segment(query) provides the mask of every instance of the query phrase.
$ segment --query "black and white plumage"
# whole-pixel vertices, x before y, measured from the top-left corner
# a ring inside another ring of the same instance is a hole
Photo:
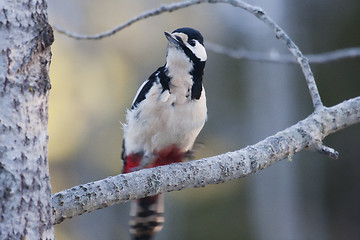
[[[154,167],[182,161],[186,153],[191,150],[197,136],[203,127],[207,118],[207,112],[205,92],[202,82],[205,64],[207,56],[203,43],[203,37],[197,30],[190,28],[179,28],[171,33],[165,32],[168,44],[166,64],[155,71],[140,87],[132,104],[131,109],[127,111],[126,122],[124,126],[124,140],[122,158],[124,162],[124,174],[144,168]],[[133,239],[150,239],[155,232],[161,230],[164,219],[163,215],[162,196],[154,196],[134,201],[132,205],[130,226]]]

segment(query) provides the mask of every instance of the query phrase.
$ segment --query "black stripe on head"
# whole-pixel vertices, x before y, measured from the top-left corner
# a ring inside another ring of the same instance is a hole
[[[180,28],[173,31],[172,33],[183,33],[187,35],[190,40],[192,39],[199,40],[197,41],[203,45],[203,37],[200,32],[192,28],[191,28],[185,27],[187,28]]]

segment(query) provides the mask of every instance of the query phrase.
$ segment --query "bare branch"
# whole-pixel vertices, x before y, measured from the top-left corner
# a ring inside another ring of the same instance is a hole
[[[354,48],[349,48],[341,49],[333,51],[320,54],[311,54],[307,55],[311,63],[323,63],[328,62],[335,61],[348,58],[353,58],[360,57],[360,47],[352,47]]]
[[[170,12],[185,8],[190,6],[204,2],[207,2],[204,0],[188,0],[190,1],[185,1],[171,4],[167,5],[163,5],[159,8],[155,9],[145,12],[140,15],[133,18],[127,22],[120,25],[119,25],[113,29],[99,34],[93,35],[85,35],[74,33],[73,33],[55,25],[51,26],[60,33],[64,34],[70,37],[81,40],[96,40],[107,37],[111,36],[138,21],[143,20],[150,17],[159,15],[165,12]]]
[[[249,12],[265,23],[265,24],[275,32],[277,38],[283,41],[284,43],[300,65],[302,69],[304,75],[309,89],[315,111],[319,109],[323,106],[317,87],[314,77],[309,64],[308,59],[304,57],[302,53],[298,47],[291,39],[284,30],[280,28],[276,22],[275,22],[259,7],[248,4],[241,1],[232,0],[223,0],[222,2],[230,3],[232,6],[239,7]]]
[[[225,55],[232,58],[237,59],[241,59],[261,62],[278,63],[297,63],[296,59],[292,56],[287,54],[281,54],[275,51],[271,51],[267,53],[259,52],[255,52],[243,49],[232,49],[212,42],[206,41],[206,49],[218,54]],[[348,48],[331,51],[318,54],[311,54],[305,55],[309,60],[310,63],[325,63],[335,61],[343,60],[343,59],[360,57],[360,47],[355,47],[351,48]]]
[[[256,144],[240,150],[211,157],[200,160],[168,165],[150,169],[146,169],[126,174],[122,174],[94,182],[74,187],[52,195],[52,203],[54,223],[60,223],[64,220],[88,212],[115,204],[122,203],[130,200],[188,188],[203,187],[210,184],[216,184],[244,177],[257,172],[304,149],[309,149],[323,140],[326,136],[356,123],[360,122],[360,96],[344,102],[330,108],[323,107],[305,119],[290,127]]]

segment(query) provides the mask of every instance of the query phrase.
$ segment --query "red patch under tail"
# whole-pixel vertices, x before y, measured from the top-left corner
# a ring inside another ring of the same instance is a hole
[[[149,168],[161,166],[166,165],[173,163],[181,162],[184,158],[186,153],[182,151],[174,144],[155,152],[154,157],[155,155],[155,159],[147,166],[143,168]],[[127,173],[132,172],[140,169],[136,169],[141,165],[142,157],[143,159],[143,154],[139,154],[137,153],[135,154],[131,154],[126,156],[126,161],[125,161],[123,173]]]
[[[137,168],[141,163],[141,162],[143,155],[141,154],[132,154],[127,156],[124,162],[123,171],[123,173],[127,173],[135,171],[133,169]]]
[[[166,165],[173,163],[181,162],[184,158],[185,154],[185,152],[183,152],[174,144],[156,152],[156,156],[157,156],[155,160],[151,165],[151,167],[154,167]]]

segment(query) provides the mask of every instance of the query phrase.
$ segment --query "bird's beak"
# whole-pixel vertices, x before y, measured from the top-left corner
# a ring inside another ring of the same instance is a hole
[[[170,45],[174,45],[179,46],[179,41],[170,33],[165,31],[164,33]]]

